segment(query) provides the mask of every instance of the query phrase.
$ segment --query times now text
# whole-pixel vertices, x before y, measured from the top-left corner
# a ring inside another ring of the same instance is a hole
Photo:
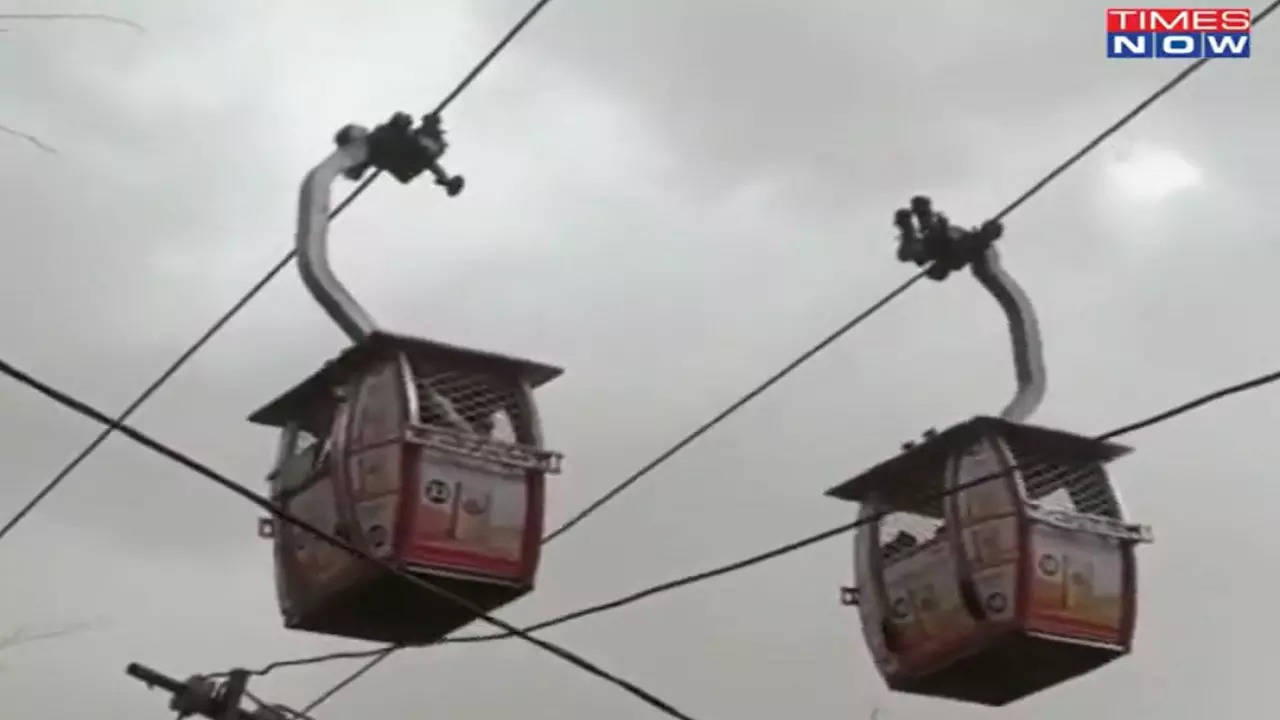
[[[1232,57],[1245,58],[1250,56],[1251,11],[1246,8],[1114,8],[1106,10],[1107,56],[1114,58],[1166,58],[1175,59]]]

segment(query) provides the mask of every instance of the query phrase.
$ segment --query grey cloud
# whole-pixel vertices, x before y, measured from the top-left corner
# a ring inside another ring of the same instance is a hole
[[[928,10],[846,3],[589,3],[554,2],[447,113],[450,170],[468,175],[468,192],[450,201],[430,186],[380,182],[334,226],[334,264],[378,319],[393,329],[556,361],[569,371],[542,393],[549,441],[568,454],[567,474],[553,481],[549,524],[562,519],[910,274],[892,258],[891,211],[925,191],[959,222],[977,224],[1174,72],[1176,63],[1107,62],[1101,50],[1102,3],[932,3]],[[524,3],[137,3],[93,9],[135,19],[149,34],[69,25],[6,33],[0,50],[9,102],[0,121],[58,146],[59,156],[1,137],[9,254],[0,266],[7,358],[111,411],[122,406],[289,247],[298,181],[345,122],[375,123],[394,110],[426,111],[525,8]],[[1005,261],[1035,298],[1046,336],[1051,388],[1038,421],[1098,432],[1265,369],[1280,355],[1270,310],[1276,253],[1266,215],[1277,163],[1265,25],[1251,61],[1212,64],[1008,219]],[[513,622],[532,621],[749,554],[850,519],[850,508],[821,497],[824,488],[892,453],[906,436],[997,408],[1011,387],[1002,317],[974,284],[961,277],[915,289],[547,550],[537,592],[502,613]],[[160,718],[165,699],[122,675],[132,659],[180,675],[359,645],[279,629],[266,546],[253,535],[255,509],[122,439],[113,440],[1,546],[0,631],[110,616],[110,628],[6,651],[0,693],[13,716]],[[1134,657],[1002,711],[1011,718],[1255,716],[1268,705],[1271,539],[1271,395],[1261,390],[1138,435],[1114,473],[1134,516],[1155,526],[1159,542],[1142,550],[1139,644]],[[889,718],[985,718],[984,710],[888,694],[867,659],[852,615],[835,601],[851,570],[848,541],[837,540],[749,571],[545,633],[644,685],[700,718],[823,714]],[[250,485],[259,483],[273,438],[242,418],[343,346],[289,268],[137,416],[137,425]],[[316,712],[319,719],[383,713],[653,718],[651,710],[515,641],[403,653]],[[98,430],[17,386],[0,388],[5,472],[0,507],[15,507]],[[1203,183],[1155,204],[1131,199],[1109,181],[1110,166],[1147,146],[1174,148],[1202,170]],[[255,680],[258,694],[301,706],[354,665],[337,663]]]

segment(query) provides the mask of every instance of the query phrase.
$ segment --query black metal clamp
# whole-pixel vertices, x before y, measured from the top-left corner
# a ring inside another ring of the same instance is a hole
[[[910,208],[896,210],[894,221],[899,230],[898,260],[913,263],[919,266],[928,264],[927,275],[935,281],[944,280],[951,272],[960,270],[977,261],[1002,233],[1002,225],[997,221],[988,221],[978,228],[967,230],[950,224],[946,216],[933,210],[931,200],[924,196],[912,197]]]
[[[407,113],[396,113],[385,123],[370,131],[359,125],[348,125],[335,134],[336,149],[307,173],[300,189],[298,221],[296,239],[297,265],[305,285],[324,310],[354,343],[364,342],[377,328],[374,320],[335,276],[328,260],[328,232],[332,213],[330,209],[332,185],[339,175],[358,181],[371,167],[389,173],[402,183],[408,183],[424,172],[430,172],[451,197],[460,193],[465,185],[462,177],[448,175],[437,162],[447,148],[438,116],[433,114],[424,117],[418,127]]]
[[[464,189],[465,181],[462,176],[448,174],[437,162],[449,146],[445,140],[440,117],[434,114],[425,115],[420,123],[415,129],[413,119],[408,113],[399,112],[371,132],[358,125],[348,125],[335,134],[335,142],[340,148],[362,138],[368,145],[367,161],[349,168],[342,173],[349,179],[358,180],[371,166],[388,172],[402,183],[408,183],[425,171],[431,172],[436,184],[442,186],[450,197],[456,196]]]

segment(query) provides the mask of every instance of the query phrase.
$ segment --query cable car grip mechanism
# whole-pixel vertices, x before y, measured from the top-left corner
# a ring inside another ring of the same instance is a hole
[[[448,148],[439,116],[434,114],[425,115],[418,127],[414,128],[412,116],[398,111],[385,123],[370,131],[359,125],[346,125],[335,136],[335,143],[341,148],[363,141],[367,147],[365,159],[345,169],[342,174],[350,180],[359,180],[370,167],[389,172],[401,183],[407,184],[426,171],[432,173],[436,184],[442,186],[450,198],[457,195],[466,187],[463,176],[449,175],[437,162]]]
[[[910,208],[896,210],[894,222],[899,231],[898,260],[926,266],[926,275],[936,281],[942,281],[952,272],[969,267],[973,275],[996,300],[1008,319],[1017,388],[1013,397],[999,414],[1001,418],[1014,422],[1023,422],[1034,412],[1043,398],[1047,383],[1038,324],[1031,302],[1019,285],[1002,267],[994,243],[1002,236],[1003,228],[998,220],[987,221],[980,227],[968,230],[950,224],[945,215],[934,211],[930,199],[924,196],[912,197]]]

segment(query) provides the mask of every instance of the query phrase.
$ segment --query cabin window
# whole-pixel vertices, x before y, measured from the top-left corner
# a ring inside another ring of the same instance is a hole
[[[1119,504],[1100,462],[1075,463],[1056,458],[1032,455],[1024,452],[1017,454],[1017,461],[1027,499],[1046,508],[1115,519],[1120,519]]]
[[[418,422],[425,425],[450,429],[507,443],[529,442],[525,428],[526,422],[521,388],[511,380],[483,373],[465,370],[447,370],[415,362],[414,369],[419,408]]]
[[[299,491],[307,486],[314,473],[315,456],[318,448],[317,444],[312,442],[285,460],[275,473],[273,479],[273,483],[277,492],[287,494]]]
[[[295,450],[289,457],[285,458],[273,474],[271,479],[275,492],[287,495],[295,493],[306,488],[314,477],[328,467],[328,453],[319,456],[323,447],[323,442],[307,431],[299,430],[294,444]]]
[[[881,554],[885,561],[890,562],[913,554],[915,550],[941,540],[946,531],[946,526],[942,519],[919,514],[904,512],[893,512],[884,516],[878,523],[878,535]]]

